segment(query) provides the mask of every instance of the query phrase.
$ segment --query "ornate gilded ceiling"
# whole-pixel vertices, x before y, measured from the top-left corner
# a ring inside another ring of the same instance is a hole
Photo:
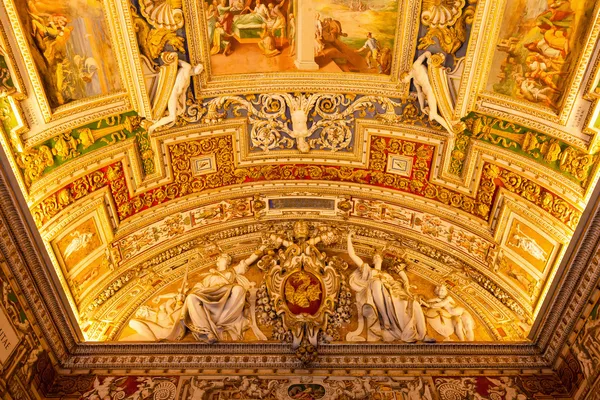
[[[1,98],[2,146],[69,305],[86,341],[182,340],[186,341],[291,342],[298,358],[310,363],[320,342],[525,341],[536,318],[598,178],[598,68],[596,43],[600,26],[598,3],[582,0],[422,1],[415,0],[205,1],[112,0],[90,1],[4,0],[2,9]]]

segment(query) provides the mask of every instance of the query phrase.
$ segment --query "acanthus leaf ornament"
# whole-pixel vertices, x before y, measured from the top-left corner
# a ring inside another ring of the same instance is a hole
[[[36,149],[32,148],[23,152],[18,155],[17,162],[18,166],[23,170],[23,174],[26,185],[30,185],[37,180],[43,175],[45,169],[54,165],[53,155],[49,147],[43,145]]]
[[[421,21],[425,26],[444,27],[451,26],[455,24],[462,14],[461,11],[465,5],[465,0],[425,0],[423,3],[421,17]]]
[[[421,16],[421,23],[428,28],[426,34],[419,39],[418,48],[423,50],[435,44],[435,38],[437,38],[440,46],[445,53],[454,56],[467,40],[468,33],[467,26],[472,24],[475,11],[476,0],[469,0],[468,4],[465,8],[465,0],[424,0]]]
[[[161,54],[168,44],[175,50],[185,54],[184,38],[177,35],[177,29],[181,28],[184,22],[181,10],[170,6],[171,1],[166,1],[158,3],[152,0],[140,1],[141,16],[133,5],[130,8],[134,27],[141,55],[146,58],[153,68],[157,66],[156,60]]]
[[[229,115],[235,117],[247,117],[249,126],[249,135],[251,150],[265,152],[282,149],[296,149],[303,154],[314,150],[322,150],[334,152],[353,151],[354,125],[355,118],[374,118],[383,122],[393,124],[401,121],[412,124],[419,123],[427,126],[427,116],[420,112],[410,100],[396,100],[379,96],[361,96],[320,93],[283,93],[281,94],[263,94],[255,96],[225,96],[214,98],[201,105],[188,99],[186,111],[179,122],[213,124],[220,122]]]

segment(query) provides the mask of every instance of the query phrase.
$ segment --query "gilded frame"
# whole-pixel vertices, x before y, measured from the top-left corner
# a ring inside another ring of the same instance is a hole
[[[63,217],[57,220],[50,226],[45,229],[41,232],[45,247],[69,302],[73,310],[81,311],[76,302],[73,293],[73,288],[69,285],[68,281],[83,270],[103,252],[104,252],[113,238],[113,234],[110,213],[106,206],[103,191],[99,191],[99,193],[91,196],[89,200],[79,206],[75,209],[71,208],[62,213]],[[101,241],[99,248],[87,256],[73,267],[72,271],[68,271],[55,242],[67,235],[69,226],[75,226],[75,224],[82,223],[90,219],[94,221],[99,236]]]
[[[190,3],[184,2],[185,28],[188,45],[190,64],[203,63],[206,72],[194,80],[194,87],[197,97],[205,98],[236,94],[256,93],[267,87],[273,92],[321,92],[325,86],[329,92],[344,93],[378,94],[393,97],[408,97],[410,85],[405,83],[400,79],[401,73],[411,68],[416,51],[420,18],[421,1],[401,0],[398,3],[398,15],[396,31],[396,42],[397,49],[393,57],[391,74],[382,76],[363,73],[285,72],[260,73],[252,74],[214,75],[212,71],[209,44],[204,6],[204,1]]]
[[[528,102],[515,99],[511,97],[487,91],[485,87],[489,77],[495,50],[495,46],[482,50],[475,56],[476,66],[473,88],[478,94],[468,101],[466,107],[471,110],[497,116],[506,120],[531,125],[530,120],[544,123],[548,122],[559,125],[566,126],[584,85],[584,79],[597,41],[600,36],[600,3],[596,3],[591,18],[592,22],[585,35],[585,44],[574,68],[568,84],[559,111],[555,112],[547,107],[539,106]],[[491,43],[497,43],[501,27],[501,23],[508,0],[503,0],[492,6],[492,12],[485,21],[477,21],[484,25],[478,29],[484,28],[488,33],[484,41]],[[577,147],[582,147],[584,140],[574,137],[572,141]],[[473,46],[477,43],[471,43],[469,47]]]
[[[52,124],[52,127],[25,139],[29,146],[47,139],[56,133],[75,126],[111,115],[127,111],[135,107],[137,103],[132,87],[136,87],[129,61],[132,56],[128,50],[134,38],[132,30],[123,31],[120,25],[123,3],[109,0],[103,0],[102,4],[106,24],[113,46],[113,50],[119,71],[122,89],[114,92],[73,101],[67,104],[52,109],[41,81],[41,77],[34,61],[24,29],[13,0],[7,0],[2,3],[2,9],[6,14],[11,23],[10,31],[22,57],[23,64],[30,79],[33,95],[32,100],[34,100],[43,118],[40,124],[33,124],[32,129],[37,125]]]

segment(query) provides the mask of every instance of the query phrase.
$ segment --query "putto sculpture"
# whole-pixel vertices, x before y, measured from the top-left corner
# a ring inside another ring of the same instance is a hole
[[[178,68],[176,77],[167,104],[167,115],[162,117],[153,123],[148,129],[148,133],[151,134],[160,127],[165,126],[169,127],[176,123],[177,117],[183,114],[186,108],[186,99],[192,76],[198,75],[205,69],[201,63],[194,66],[182,60],[178,60]]]
[[[447,340],[454,332],[461,342],[465,340],[474,341],[474,319],[468,311],[461,307],[457,306],[455,301],[452,297],[448,295],[448,288],[444,285],[440,285],[435,288],[434,293],[437,297],[421,302],[422,306],[426,308],[425,314],[431,327]]]

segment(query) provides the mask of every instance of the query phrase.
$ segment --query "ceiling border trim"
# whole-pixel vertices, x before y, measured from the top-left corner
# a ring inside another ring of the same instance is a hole
[[[61,298],[54,285],[55,280],[44,267],[44,257],[32,231],[33,220],[23,212],[24,199],[20,201],[9,186],[10,178],[4,166],[0,166],[0,236],[0,249],[8,261],[10,268],[53,352],[63,366],[69,368],[109,368],[118,369],[145,366],[149,368],[194,368],[238,365],[241,369],[259,363],[286,368],[297,368],[297,362],[287,346],[278,344],[223,344],[201,347],[197,343],[187,344],[111,344],[81,343],[77,332],[66,317],[71,313],[62,306]],[[563,284],[554,300],[544,308],[544,328],[533,343],[492,345],[482,344],[386,345],[364,348],[364,345],[323,345],[323,357],[314,368],[347,368],[349,364],[383,368],[453,367],[466,369],[492,367],[497,368],[551,368],[553,360],[557,357],[595,285],[600,273],[600,250],[597,243],[600,238],[600,201],[587,208],[586,213],[590,217],[588,223],[579,227],[562,266],[573,259],[573,264],[569,272],[559,280]],[[469,356],[463,365],[456,365],[458,355]],[[585,263],[597,254],[587,268]],[[361,355],[346,355],[350,350]],[[173,355],[163,355],[167,348]],[[549,307],[556,308],[552,313],[548,312]],[[125,355],[129,351],[140,355]],[[230,354],[214,355],[226,351]],[[380,351],[389,354],[372,354]],[[441,355],[441,348],[448,355]],[[49,293],[42,297],[40,292]],[[55,316],[52,321],[47,315]],[[584,227],[589,229],[583,235]]]

